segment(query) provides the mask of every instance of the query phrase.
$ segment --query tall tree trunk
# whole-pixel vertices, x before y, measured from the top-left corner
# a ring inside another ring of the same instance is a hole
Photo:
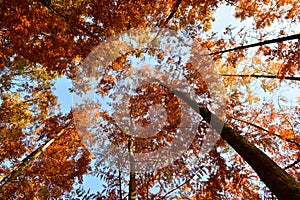
[[[245,138],[238,133],[238,131],[232,128],[221,120],[217,116],[210,112],[208,108],[204,105],[199,104],[193,100],[188,97],[185,93],[173,89],[174,94],[176,95],[188,104],[192,108],[198,113],[200,114],[205,121],[211,124],[212,128],[214,128],[228,144],[232,146],[239,155],[251,166],[261,179],[272,192],[276,195],[278,199],[287,200],[300,200],[300,184],[294,179],[285,171],[281,168],[271,159],[263,152]],[[224,127],[221,130],[220,127]],[[166,87],[165,85],[162,86]]]
[[[40,156],[43,151],[44,151],[56,140],[64,133],[66,129],[69,125],[69,122],[63,129],[56,134],[56,136],[50,139],[41,146],[35,150],[21,161],[15,166],[13,168],[8,174],[0,178],[0,193],[5,187],[5,186],[11,183],[17,177],[29,166],[33,163],[36,158]]]
[[[133,141],[132,137],[129,137],[128,140],[128,150],[129,154],[130,170],[129,190],[128,200],[135,200],[136,198],[136,188],[135,171],[135,167],[133,151]]]
[[[122,188],[121,173],[121,167],[119,159],[118,161],[118,166],[119,172],[118,177],[119,181],[118,179],[119,183],[119,196],[120,200],[124,199],[122,197]]]

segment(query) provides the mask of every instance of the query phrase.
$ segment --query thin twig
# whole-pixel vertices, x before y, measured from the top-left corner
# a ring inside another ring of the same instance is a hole
[[[298,156],[298,159],[289,165],[285,167],[284,166],[284,170],[288,169],[294,166],[298,163],[300,162],[300,156]]]
[[[245,121],[246,120],[239,119],[232,117],[231,118],[233,119],[247,124],[252,126],[256,128],[264,131],[268,133],[270,133],[270,131],[253,123]],[[286,137],[286,141],[290,143],[292,143],[299,147],[300,149],[300,144],[291,139],[287,138]],[[274,133],[274,135],[282,139],[281,135]]]

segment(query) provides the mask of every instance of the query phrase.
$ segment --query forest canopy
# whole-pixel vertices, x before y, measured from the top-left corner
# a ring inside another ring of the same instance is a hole
[[[287,0],[260,0],[256,1],[236,0],[117,0],[113,1],[71,0],[0,0],[0,199],[231,199],[300,199],[300,86],[300,2]],[[68,89],[73,96],[73,106],[65,110],[62,101],[64,97],[56,92],[57,81],[73,82]],[[93,185],[92,190],[86,185]]]

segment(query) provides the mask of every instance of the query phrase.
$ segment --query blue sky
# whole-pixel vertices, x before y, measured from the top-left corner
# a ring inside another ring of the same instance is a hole
[[[62,78],[58,78],[55,82],[55,86],[56,90],[52,91],[54,92],[54,95],[56,95],[58,99],[58,101],[61,105],[62,111],[64,113],[68,113],[70,110],[72,106],[72,99],[73,97],[68,88],[70,88],[72,87],[72,83],[70,79],[68,79],[65,77],[60,77]]]

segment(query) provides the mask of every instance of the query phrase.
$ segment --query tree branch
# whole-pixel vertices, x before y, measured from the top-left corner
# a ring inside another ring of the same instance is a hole
[[[254,43],[249,45],[241,46],[234,48],[221,51],[215,52],[213,52],[205,55],[213,55],[222,54],[228,52],[239,50],[246,49],[253,47],[262,46],[268,44],[277,43],[287,41],[298,39],[299,41],[300,37],[300,34],[296,34],[294,35],[288,36],[274,39],[268,40],[266,40],[262,42]]]
[[[251,75],[237,74],[221,74],[221,76],[228,77],[241,77],[245,78],[249,77],[258,78],[268,78],[279,79],[282,77],[278,77],[274,75],[259,75],[251,74],[253,75],[249,74]],[[291,80],[300,81],[300,77],[284,77],[284,79]]]
[[[168,24],[168,22],[172,19],[180,5],[182,1],[183,0],[177,0],[172,9],[170,14],[169,15],[166,19],[167,20],[165,20],[157,25],[157,27],[166,26],[164,25]]]
[[[284,170],[288,169],[294,166],[298,163],[300,162],[300,156],[298,156],[298,159],[289,165],[284,168]]]
[[[161,198],[163,199],[168,198],[166,197],[175,191],[179,189],[184,185],[190,182],[200,171],[201,170],[204,168],[200,167],[193,175],[184,182],[176,187],[169,191],[163,196]]]
[[[69,26],[72,29],[76,31],[82,32],[86,34],[92,38],[97,39],[95,40],[100,40],[100,38],[98,37],[85,27],[81,24],[77,22],[70,22],[70,20],[67,16],[62,14],[56,10],[52,5],[51,7],[51,0],[39,0],[40,3],[53,13],[64,20]]]
[[[257,125],[250,122],[244,121],[246,120],[239,119],[232,117],[231,117],[232,119],[248,124],[256,128],[264,131],[265,132],[270,133],[269,130],[263,128]],[[291,139],[287,138],[286,137],[286,141],[290,143],[292,143],[299,147],[300,149],[300,144]],[[274,133],[274,135],[282,139],[281,135]]]

